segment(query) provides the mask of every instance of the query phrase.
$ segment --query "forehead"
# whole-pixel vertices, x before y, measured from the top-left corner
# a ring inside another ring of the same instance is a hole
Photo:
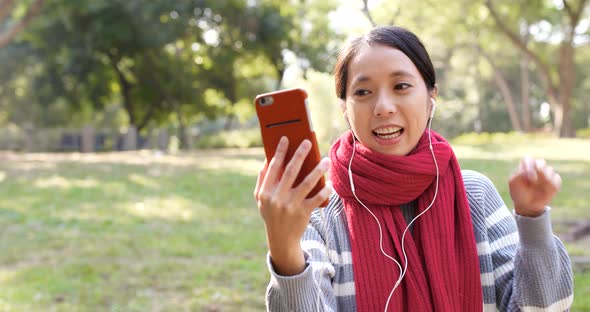
[[[374,44],[372,45],[366,45],[362,46],[355,57],[351,61],[348,69],[351,83],[357,76],[365,76],[370,78],[372,76],[383,74],[389,75],[393,73],[404,72],[412,75],[417,78],[421,77],[417,68],[407,55],[398,49],[388,46],[380,44]]]

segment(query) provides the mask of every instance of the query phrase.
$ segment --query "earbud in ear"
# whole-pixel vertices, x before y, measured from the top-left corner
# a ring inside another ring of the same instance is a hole
[[[343,113],[343,117],[349,129],[351,129],[350,123],[349,121],[346,113]]]
[[[435,102],[434,98],[430,98],[431,102],[431,110],[429,118],[433,118],[435,113],[436,107],[436,100]]]

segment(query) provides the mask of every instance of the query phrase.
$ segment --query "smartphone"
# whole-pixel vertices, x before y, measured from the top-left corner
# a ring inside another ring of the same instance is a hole
[[[267,93],[256,96],[255,101],[256,110],[260,125],[262,139],[267,162],[273,157],[280,139],[282,136],[286,136],[289,141],[288,149],[284,163],[287,164],[300,144],[307,138],[313,145],[303,164],[294,184],[296,187],[317,165],[321,159],[318,144],[311,120],[309,110],[306,91],[300,88],[294,88]],[[325,180],[323,176],[321,178],[306,198],[314,197],[325,185]],[[327,206],[328,200],[327,200],[319,206],[323,207]]]

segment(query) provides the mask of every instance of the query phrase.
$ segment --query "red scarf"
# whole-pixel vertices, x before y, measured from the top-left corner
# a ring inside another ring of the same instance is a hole
[[[482,311],[483,304],[478,255],[467,198],[459,165],[450,145],[438,134],[431,131],[433,148],[440,171],[438,195],[432,207],[413,223],[412,233],[406,233],[404,246],[408,259],[408,268],[406,274],[390,300],[389,311]],[[382,226],[384,251],[405,266],[401,246],[401,238],[407,223],[399,206],[416,200],[418,214],[428,207],[435,193],[436,171],[428,141],[427,129],[413,152],[405,156],[392,156],[371,151],[357,142],[352,168],[356,195],[375,214]],[[381,253],[379,245],[379,228],[374,218],[358,202],[351,191],[348,170],[353,148],[351,132],[347,132],[336,141],[330,151],[332,166],[330,177],[336,191],[343,200],[350,233],[357,307],[358,311],[383,311],[389,295],[400,274],[398,266]]]

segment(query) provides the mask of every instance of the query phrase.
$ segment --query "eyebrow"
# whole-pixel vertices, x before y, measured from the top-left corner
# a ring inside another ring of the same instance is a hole
[[[403,76],[410,77],[414,78],[414,75],[409,72],[402,70],[398,70],[391,73],[390,73],[389,77],[401,77],[399,76],[405,77]],[[361,75],[355,78],[352,83],[353,84],[357,83],[362,82],[370,81],[371,79],[369,76]]]

